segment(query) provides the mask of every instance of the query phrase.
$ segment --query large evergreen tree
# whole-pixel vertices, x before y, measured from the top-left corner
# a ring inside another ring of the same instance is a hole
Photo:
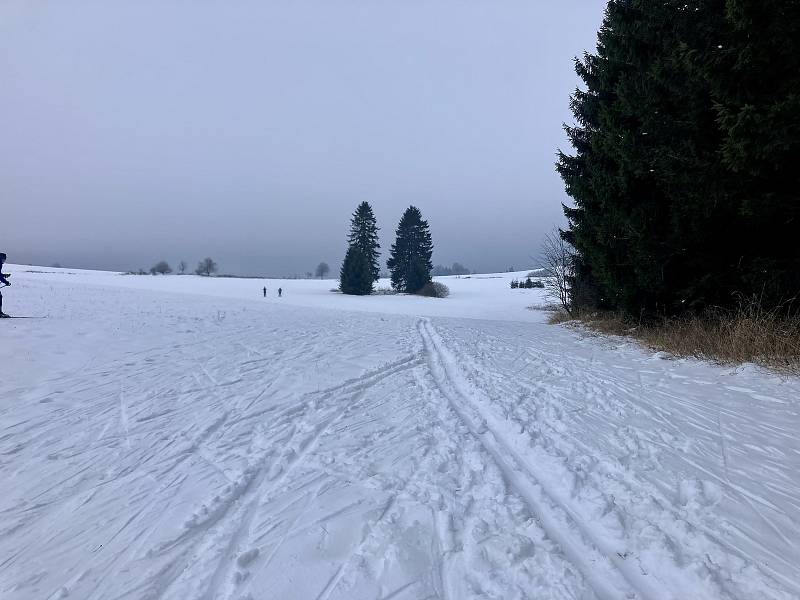
[[[340,273],[340,289],[347,294],[365,295],[371,293],[373,288],[373,283],[379,279],[379,265],[378,260],[379,254],[378,229],[372,209],[368,202],[362,202],[352,216],[350,230],[348,237],[348,249]]]
[[[415,293],[431,281],[433,245],[427,221],[423,220],[421,213],[416,207],[411,206],[404,212],[396,231],[396,240],[391,249],[391,254],[387,264],[391,274],[392,287],[400,292]]]
[[[786,243],[793,235],[771,244],[753,241],[767,235],[769,223],[783,223],[782,233],[800,233],[797,215],[799,185],[786,185],[780,178],[798,179],[789,166],[788,153],[797,152],[797,112],[785,109],[795,105],[799,70],[789,71],[786,66],[797,63],[797,53],[783,61],[777,48],[784,42],[790,45],[788,32],[797,30],[797,10],[778,10],[779,0],[765,4],[738,0],[693,0],[689,1],[613,0],[608,5],[595,54],[586,54],[575,66],[587,89],[575,91],[571,105],[577,125],[566,129],[575,151],[574,157],[559,153],[558,167],[576,207],[564,207],[571,226],[563,235],[578,251],[573,292],[575,302],[625,311],[635,315],[672,314],[735,302],[735,293],[757,293],[777,271],[788,272],[788,265],[797,265],[797,252]],[[755,104],[774,117],[767,128],[768,118],[755,118],[761,126],[757,134],[734,145],[726,120],[739,123],[748,106],[735,82],[742,80],[733,67],[748,62],[740,56],[760,56],[759,69],[772,69],[779,102]],[[760,54],[751,50],[736,54],[736,16],[744,7],[772,25],[770,31],[755,26],[754,15],[742,19],[752,27],[740,38],[739,45],[773,46]],[[769,184],[744,186],[744,162],[735,168],[731,158],[751,142],[748,166],[759,173],[761,184],[773,174]],[[773,287],[786,297],[799,292],[796,267],[794,283],[787,277]],[[767,169],[767,156],[759,166],[756,159],[765,145],[774,149],[769,158],[777,158],[781,168]],[[763,203],[755,211],[748,208],[760,195],[774,209],[771,215]],[[784,190],[779,201],[771,190]],[[733,96],[726,104],[723,89]],[[793,28],[779,20],[794,21]]]
[[[368,202],[364,201],[357,208],[352,216],[348,242],[349,246],[354,246],[358,247],[369,263],[370,271],[373,282],[378,281],[380,272],[379,259],[379,252],[380,248],[377,223],[372,208]]]

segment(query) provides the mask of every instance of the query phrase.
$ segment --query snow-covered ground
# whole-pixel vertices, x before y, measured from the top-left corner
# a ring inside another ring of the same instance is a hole
[[[348,599],[592,598],[609,599],[798,598],[800,589],[800,383],[745,366],[735,369],[653,355],[628,342],[545,324],[545,313],[525,308],[544,301],[539,290],[510,290],[511,274],[446,280],[453,295],[445,300],[392,296],[353,298],[329,292],[336,282],[155,277],[11,266],[14,287],[3,289],[7,313],[48,318],[0,321],[0,599]]]

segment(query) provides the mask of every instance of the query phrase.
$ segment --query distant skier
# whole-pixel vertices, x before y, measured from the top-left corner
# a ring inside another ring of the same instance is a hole
[[[281,289],[279,286],[278,291],[279,299],[282,295],[282,287]]]
[[[267,289],[264,285],[263,290],[263,297],[266,298]]]
[[[0,282],[4,286],[11,286],[11,283],[6,279],[12,275],[5,273],[1,272],[3,266],[5,262],[7,257],[5,253],[0,253]],[[0,318],[7,318],[10,316],[2,312],[2,294],[0,291]]]

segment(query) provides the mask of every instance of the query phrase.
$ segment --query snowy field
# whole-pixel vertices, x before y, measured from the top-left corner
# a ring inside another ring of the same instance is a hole
[[[544,312],[526,308],[544,301],[540,290],[510,290],[508,280],[521,274],[445,279],[453,295],[443,300],[396,296],[353,298],[330,292],[336,282],[152,277],[10,265],[14,287],[4,289],[4,309],[11,314],[48,318],[0,320],[0,596],[3,600],[76,599],[268,600],[579,599],[790,599],[800,595],[800,381],[764,373],[754,367],[726,368],[649,353],[626,341],[593,336],[574,328],[546,325]]]

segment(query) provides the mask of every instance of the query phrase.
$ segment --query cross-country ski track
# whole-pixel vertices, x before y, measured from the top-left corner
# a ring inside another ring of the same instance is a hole
[[[14,287],[4,298],[6,310],[48,316],[40,320],[5,320],[0,339],[0,478],[0,599],[324,600],[497,599],[792,599],[800,595],[800,382],[749,366],[729,367],[655,354],[627,341],[545,323],[541,291],[507,289],[514,274],[445,280],[453,294],[444,300],[390,296],[351,299],[331,292],[332,281],[267,282],[285,297],[259,298],[262,281],[176,277],[143,277],[15,266]]]

